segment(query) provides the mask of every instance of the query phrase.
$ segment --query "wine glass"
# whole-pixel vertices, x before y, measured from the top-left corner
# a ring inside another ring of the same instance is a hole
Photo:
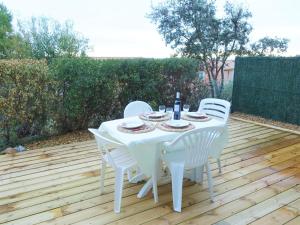
[[[184,112],[188,112],[189,111],[190,105],[186,104],[183,105],[183,110]]]
[[[166,112],[170,114],[173,113],[173,108],[171,107],[167,107],[166,110]]]
[[[159,112],[163,112],[164,113],[166,109],[165,105],[159,105]]]

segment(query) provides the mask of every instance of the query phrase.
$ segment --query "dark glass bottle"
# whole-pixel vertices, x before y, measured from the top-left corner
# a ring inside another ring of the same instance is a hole
[[[180,96],[180,92],[176,92],[176,97],[174,105],[174,120],[180,120],[181,108]]]

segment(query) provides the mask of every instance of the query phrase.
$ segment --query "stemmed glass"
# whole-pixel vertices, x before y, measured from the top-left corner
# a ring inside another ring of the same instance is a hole
[[[167,113],[173,113],[173,108],[171,107],[167,107],[166,110]]]
[[[186,104],[183,105],[183,110],[184,112],[188,112],[189,111],[190,105]]]
[[[166,108],[165,105],[159,105],[159,112],[165,112]]]

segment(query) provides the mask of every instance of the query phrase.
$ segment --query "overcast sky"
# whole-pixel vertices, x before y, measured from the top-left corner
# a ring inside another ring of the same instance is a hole
[[[89,42],[93,49],[88,53],[90,56],[107,57],[169,57],[173,52],[170,48],[166,46],[162,38],[156,30],[155,26],[145,16],[151,10],[151,2],[155,5],[161,0],[54,0],[0,0],[13,14],[14,20],[18,19],[25,20],[29,19],[33,16],[44,16],[53,18],[61,22],[68,20],[73,21],[75,30],[89,39]],[[265,36],[273,36],[284,37],[290,39],[288,55],[293,55],[300,54],[300,0],[233,0],[237,3],[242,4],[252,12],[253,17],[250,21],[254,28],[251,37],[253,41]],[[217,0],[218,8],[222,9],[225,0]]]

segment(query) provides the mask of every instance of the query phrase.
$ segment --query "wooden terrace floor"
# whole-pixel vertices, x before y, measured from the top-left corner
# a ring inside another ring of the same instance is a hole
[[[4,155],[0,157],[0,224],[18,225],[37,224],[75,224],[79,225],[98,224],[156,224],[211,224],[226,225],[249,224],[258,225],[277,224],[300,225],[300,136],[295,134],[250,123],[231,119],[230,124],[230,142],[222,155],[223,173],[218,175],[217,164],[213,161],[214,188],[216,195],[216,202],[210,203],[206,182],[201,186],[187,180],[184,183],[182,213],[172,212],[171,184],[159,186],[159,203],[155,204],[151,194],[141,199],[136,198],[137,193],[143,184],[130,184],[126,182],[123,194],[121,214],[113,213],[113,197],[114,173],[109,169],[105,182],[105,194],[99,195],[99,167],[100,157],[94,141],[89,141],[58,146],[29,151],[12,156]]]

